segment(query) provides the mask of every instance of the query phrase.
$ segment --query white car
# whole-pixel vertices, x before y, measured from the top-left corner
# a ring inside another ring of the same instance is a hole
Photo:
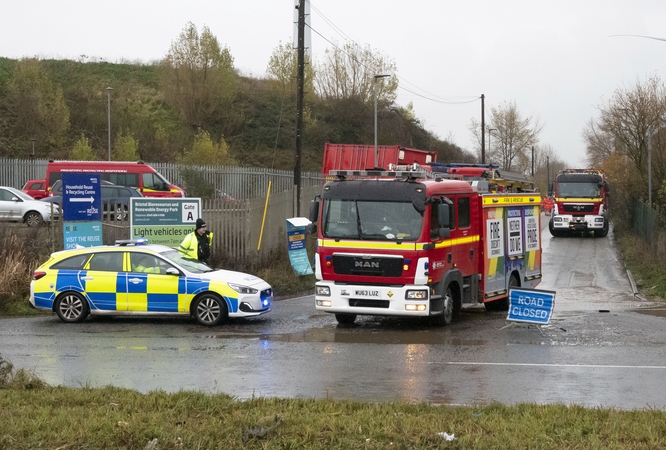
[[[37,200],[25,193],[15,188],[0,186],[0,221],[24,222],[29,226],[37,226],[45,222],[51,222],[53,213],[53,218],[59,217],[59,206],[54,205]]]

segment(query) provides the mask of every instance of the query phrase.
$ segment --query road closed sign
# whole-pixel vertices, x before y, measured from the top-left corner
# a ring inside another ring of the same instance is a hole
[[[550,320],[554,306],[555,292],[551,291],[521,288],[511,288],[509,292],[509,311],[507,319],[508,321],[533,323],[538,324],[548,324]]]

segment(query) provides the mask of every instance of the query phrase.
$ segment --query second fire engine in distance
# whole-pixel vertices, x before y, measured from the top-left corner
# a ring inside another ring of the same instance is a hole
[[[509,287],[535,288],[541,279],[540,196],[534,193],[497,194],[488,192],[488,182],[447,179],[415,164],[402,170],[331,171],[337,179],[326,184],[311,206],[310,220],[317,223],[317,237],[315,302],[317,310],[333,313],[339,323],[353,323],[358,315],[411,316],[428,318],[436,325],[448,325],[459,313],[462,306],[483,303],[488,310],[507,310]]]
[[[608,198],[609,194],[609,186],[603,170],[599,169],[587,168],[589,169],[565,169],[558,174],[552,186],[554,201],[552,216],[549,222],[549,231],[555,237],[561,237],[571,233],[579,232],[584,233],[593,232],[596,237],[606,237],[609,230]]]

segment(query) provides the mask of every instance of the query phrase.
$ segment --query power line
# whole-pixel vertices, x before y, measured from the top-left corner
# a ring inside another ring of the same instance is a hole
[[[400,82],[398,85],[398,89],[400,89],[418,97],[437,103],[454,105],[459,104],[466,104],[475,102],[479,100],[481,96],[465,96],[468,97],[473,97],[472,99],[459,101],[447,99],[431,93],[421,88],[400,76],[393,74],[399,80],[427,94],[428,95],[421,94],[405,87]],[[357,46],[359,45],[348,36],[319,10],[310,3],[310,8],[316,12],[325,22],[346,40]],[[308,24],[306,24],[310,30],[327,42],[336,49],[350,57],[353,57],[328,38]],[[366,69],[371,70],[371,68],[364,66]]]

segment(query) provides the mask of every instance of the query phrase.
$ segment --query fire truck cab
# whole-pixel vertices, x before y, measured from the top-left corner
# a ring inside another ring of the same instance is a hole
[[[336,179],[327,183],[311,205],[310,220],[317,224],[317,237],[315,301],[317,310],[333,313],[339,323],[352,323],[360,315],[414,316],[428,318],[436,325],[446,325],[456,318],[464,305],[483,304],[489,310],[506,310],[508,306],[508,291],[511,286],[534,287],[541,281],[540,195],[532,193],[490,193],[487,180],[464,180],[458,175],[450,178],[415,164],[386,170],[330,171]]]

